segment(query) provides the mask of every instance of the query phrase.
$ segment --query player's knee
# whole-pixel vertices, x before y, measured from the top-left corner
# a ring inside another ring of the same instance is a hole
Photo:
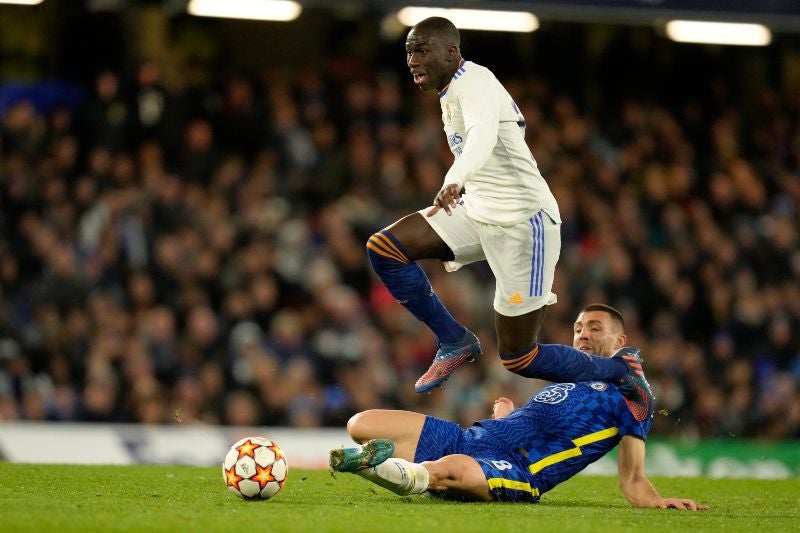
[[[380,232],[376,232],[366,241],[365,246],[367,257],[371,264],[375,267],[375,263],[378,258],[376,250],[380,242]]]
[[[410,263],[410,259],[402,248],[387,230],[383,230],[373,234],[367,241],[366,246],[366,250],[368,258],[375,272],[379,274],[388,270]]]
[[[370,420],[373,415],[371,411],[362,411],[352,416],[347,423],[347,429],[348,433],[353,440],[357,442],[364,442],[373,437],[369,434]]]
[[[362,430],[363,420],[363,412],[359,412],[354,415],[348,420],[346,428],[348,433],[353,440],[360,442],[356,436],[360,436]]]
[[[531,377],[529,368],[534,361],[539,351],[539,347],[537,343],[532,346],[529,346],[525,349],[514,352],[501,352],[501,358],[504,368],[516,374],[527,377]]]

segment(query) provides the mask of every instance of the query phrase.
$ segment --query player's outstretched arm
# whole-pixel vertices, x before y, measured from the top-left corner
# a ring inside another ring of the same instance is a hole
[[[666,498],[662,497],[644,474],[645,454],[645,441],[633,436],[627,435],[622,437],[619,447],[618,462],[620,487],[624,495],[633,507],[652,508],[659,508],[663,509],[670,508],[695,511],[708,509],[707,505],[698,505],[694,500],[686,498]]]

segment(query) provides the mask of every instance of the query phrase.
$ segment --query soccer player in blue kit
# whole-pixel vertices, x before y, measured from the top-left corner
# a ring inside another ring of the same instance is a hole
[[[452,22],[442,17],[430,17],[416,24],[406,36],[406,61],[414,83],[422,90],[438,93],[446,139],[455,158],[431,206],[406,216],[371,236],[366,245],[371,266],[393,297],[434,332],[438,349],[430,368],[416,381],[415,390],[422,394],[442,385],[456,368],[482,353],[479,338],[452,317],[434,292],[417,260],[434,259],[442,261],[449,272],[485,258],[495,277],[494,311],[499,354],[510,370],[525,375],[527,365],[536,355],[538,335],[548,306],[557,301],[552,289],[554,273],[561,247],[559,210],[555,199],[539,170],[524,137],[525,119],[512,97],[489,69],[461,57],[459,32]]]
[[[475,501],[538,502],[541,495],[574,475],[618,445],[619,484],[623,494],[633,507],[703,510],[709,508],[689,498],[663,498],[644,475],[645,442],[652,423],[654,398],[642,370],[638,350],[624,346],[626,339],[622,316],[613,307],[593,303],[582,310],[574,325],[573,348],[561,345],[546,345],[536,357],[545,362],[551,377],[561,377],[564,382],[554,383],[537,392],[525,405],[517,409],[506,397],[495,402],[491,419],[477,421],[472,427],[462,428],[456,423],[408,411],[370,410],[356,414],[348,423],[348,433],[360,446],[330,451],[330,464],[333,471],[352,472],[398,494],[409,495],[428,492],[448,498]],[[586,361],[600,357],[596,354],[624,361],[630,371],[616,381],[572,381],[571,377],[585,371]]]

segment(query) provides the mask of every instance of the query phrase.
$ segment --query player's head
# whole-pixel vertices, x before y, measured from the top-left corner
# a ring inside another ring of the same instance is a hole
[[[411,28],[406,38],[406,54],[407,64],[412,74],[414,83],[423,90],[433,90],[440,91],[447,85],[457,69],[461,60],[460,47],[460,36],[458,30],[450,20],[442,17],[430,17],[421,21]]]
[[[573,347],[586,353],[591,353],[604,356],[610,356],[625,344],[627,338],[624,331],[624,320],[622,315],[616,308],[603,304],[589,304],[581,310],[574,324]]]

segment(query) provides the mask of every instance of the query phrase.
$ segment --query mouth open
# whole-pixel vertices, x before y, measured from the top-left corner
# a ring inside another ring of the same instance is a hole
[[[412,73],[413,81],[416,85],[420,85],[424,83],[428,78],[426,74],[424,73]]]

